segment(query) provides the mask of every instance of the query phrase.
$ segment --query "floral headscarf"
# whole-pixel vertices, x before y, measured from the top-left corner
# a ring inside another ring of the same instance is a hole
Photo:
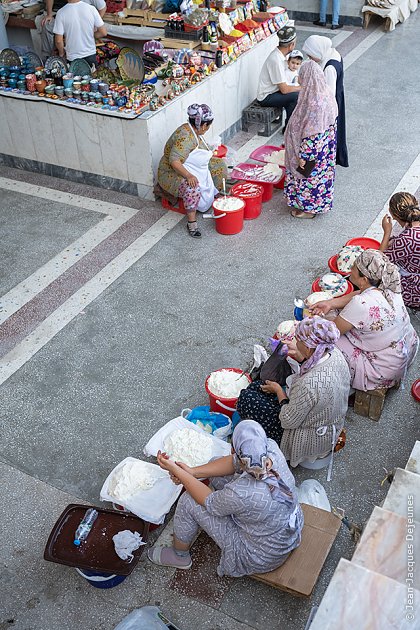
[[[235,453],[247,473],[257,479],[269,485],[273,499],[293,506],[297,502],[293,492],[276,471],[272,470],[267,471],[267,464],[269,457],[267,437],[263,427],[257,422],[253,420],[242,420],[235,428],[233,435],[232,442]]]
[[[189,118],[195,118],[195,126],[198,130],[204,122],[209,122],[214,119],[214,115],[211,109],[208,105],[204,104],[198,104],[196,103],[189,106],[187,110],[187,114]]]
[[[306,138],[325,132],[329,127],[335,123],[338,113],[336,99],[328,87],[322,69],[313,61],[306,61],[302,64],[299,74],[299,81],[302,87],[299,93],[297,104],[291,116],[285,132],[285,144],[286,148],[285,161],[286,168],[296,179],[300,179],[304,176],[296,170],[299,164],[301,141]]]
[[[389,261],[385,254],[378,250],[368,249],[361,253],[359,257],[355,260],[355,265],[363,276],[377,284],[377,287],[384,295],[389,304],[393,307],[393,302],[392,293],[401,293],[401,281],[399,272],[397,266]]]
[[[297,325],[295,337],[309,348],[314,348],[315,350],[311,357],[304,362],[301,366],[300,375],[304,374],[317,364],[326,351],[332,351],[336,343],[340,336],[340,333],[335,323],[320,317],[315,316],[305,318]]]

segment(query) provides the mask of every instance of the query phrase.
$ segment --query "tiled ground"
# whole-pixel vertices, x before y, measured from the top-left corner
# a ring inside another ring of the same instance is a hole
[[[218,550],[202,535],[193,549],[194,568],[184,573],[157,568],[144,561],[119,588],[103,592],[86,585],[71,569],[42,561],[43,547],[52,524],[66,504],[80,499],[97,503],[102,482],[113,466],[128,455],[141,456],[143,445],[159,427],[185,407],[206,403],[202,382],[212,369],[230,365],[241,366],[248,360],[253,343],[268,336],[280,320],[290,318],[293,295],[306,295],[313,279],[326,268],[326,260],[349,238],[364,233],[419,153],[420,120],[413,113],[419,94],[415,51],[420,16],[415,13],[407,23],[376,41],[346,71],[347,109],[351,168],[338,170],[334,211],[307,226],[291,219],[280,191],[264,207],[260,220],[247,222],[240,236],[220,237],[211,222],[204,223],[201,243],[187,238],[184,222],[165,224],[166,216],[158,204],[84,185],[0,167],[0,177],[25,182],[86,198],[85,208],[35,196],[28,201],[24,193],[1,189],[0,205],[3,213],[2,277],[6,291],[62,250],[62,266],[69,245],[102,222],[114,221],[106,233],[85,243],[81,258],[57,276],[48,267],[51,283],[40,275],[26,306],[24,286],[7,302],[11,315],[0,327],[0,344],[10,363],[24,355],[29,332],[46,340],[34,355],[8,374],[1,387],[2,403],[0,413],[3,507],[1,546],[4,611],[0,612],[0,629],[35,630],[111,630],[132,608],[157,602],[181,630],[261,630],[265,628],[303,630],[312,605],[318,604],[341,556],[350,558],[355,547],[346,529],[341,530],[310,601],[296,599],[248,579],[219,579],[215,574]],[[385,495],[382,470],[404,465],[418,431],[418,409],[407,388],[390,395],[380,424],[349,414],[347,446],[336,458],[332,483],[325,482],[325,472],[296,471],[297,482],[313,476],[325,485],[332,505],[344,508],[350,519],[362,523]],[[338,47],[344,56],[354,53],[371,32],[347,28],[350,34]],[[240,132],[229,144],[247,157],[248,149],[265,141]],[[92,282],[97,289],[118,264],[122,272],[101,292],[93,293]],[[92,200],[112,204],[112,216],[92,210]],[[75,316],[56,328],[58,310],[63,318],[76,301]],[[320,32],[309,27],[299,34],[298,47],[309,34]],[[94,298],[84,305],[83,290],[89,288]],[[128,261],[120,261],[135,245],[138,249]],[[409,380],[414,379],[418,365],[410,371]]]

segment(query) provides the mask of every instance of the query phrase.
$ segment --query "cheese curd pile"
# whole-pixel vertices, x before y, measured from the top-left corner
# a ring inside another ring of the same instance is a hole
[[[233,372],[226,369],[222,369],[211,373],[208,382],[208,387],[213,394],[220,397],[233,399],[238,397],[241,391],[249,385],[249,379],[244,375],[240,376],[237,372]]]
[[[143,491],[151,489],[159,478],[164,475],[154,466],[146,462],[138,460],[134,461],[130,461],[116,471],[112,477],[109,484],[108,493],[117,500],[123,501],[128,499],[139,491]]]
[[[163,447],[164,452],[173,460],[184,463],[191,467],[199,466],[208,463],[212,457],[212,439],[203,433],[187,428],[182,428],[174,431],[165,439]]]

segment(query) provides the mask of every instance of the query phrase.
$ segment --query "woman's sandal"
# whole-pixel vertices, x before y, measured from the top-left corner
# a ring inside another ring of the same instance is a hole
[[[292,210],[291,212],[291,216],[295,218],[302,219],[313,219],[315,216],[315,214],[311,213],[300,212],[296,210]]]
[[[189,235],[193,238],[201,238],[201,233],[198,229],[196,221],[192,222],[188,221],[187,224],[187,228]]]
[[[187,557],[177,556],[173,548],[174,547],[152,547],[148,549],[147,554],[148,559],[155,564],[160,566],[173,567],[178,569],[187,570],[191,568],[192,562],[189,553]]]

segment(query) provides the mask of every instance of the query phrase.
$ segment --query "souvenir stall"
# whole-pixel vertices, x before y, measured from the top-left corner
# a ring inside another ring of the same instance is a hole
[[[215,114],[212,133],[226,139],[239,129],[242,110],[255,98],[259,69],[277,43],[275,32],[288,21],[286,10],[277,7],[261,13],[256,3],[248,2],[235,7],[195,8],[187,13],[166,15],[138,9],[126,9],[105,15],[116,27],[160,30],[160,37],[142,44],[140,35],[135,46],[121,46],[109,39],[98,43],[96,68],[91,68],[83,59],[69,63],[55,55],[44,62],[32,51],[21,52],[8,48],[0,51],[0,161],[6,164],[116,189],[147,198],[152,198],[153,178],[167,138],[185,120],[187,107],[193,102],[209,102]],[[227,4],[229,0],[220,0],[217,4]]]

